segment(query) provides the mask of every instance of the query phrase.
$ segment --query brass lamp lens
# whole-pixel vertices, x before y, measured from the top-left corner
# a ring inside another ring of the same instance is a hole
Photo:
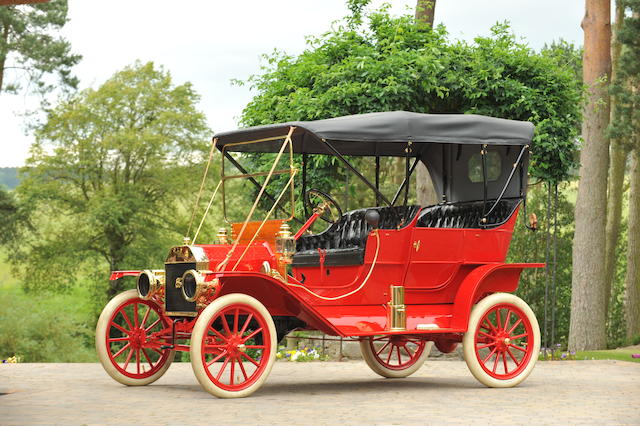
[[[197,289],[197,282],[196,277],[192,274],[188,273],[183,276],[183,289],[184,295],[187,300],[193,299],[196,297]]]
[[[148,297],[151,289],[151,279],[150,275],[147,271],[143,271],[138,277],[137,282],[137,288],[139,296],[144,299]]]

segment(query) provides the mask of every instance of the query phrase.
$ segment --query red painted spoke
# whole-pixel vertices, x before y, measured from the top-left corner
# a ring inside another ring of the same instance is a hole
[[[512,311],[509,309],[508,309],[506,318],[504,324],[504,328],[502,329],[506,331],[509,324],[511,313]]]
[[[143,354],[151,368],[152,370],[154,367],[154,366],[151,360],[146,352],[144,348],[143,347],[142,352]]]
[[[235,362],[233,358],[231,358],[231,362],[230,377],[230,385],[232,385],[233,387],[234,382],[235,366]],[[237,322],[236,323],[237,325]]]
[[[154,328],[159,322],[160,324],[161,319],[159,317],[157,320],[153,322],[150,326],[145,329],[145,332],[147,332]]]
[[[144,328],[146,322],[151,311],[151,307],[149,306],[147,306],[147,310],[140,324],[140,328]]]
[[[492,331],[496,331],[496,329],[495,327],[488,318],[485,318],[484,322],[486,322],[489,326],[490,327],[489,330]]]
[[[223,348],[227,346],[226,344],[220,344],[218,345],[204,345],[205,349],[219,349]]]
[[[243,356],[248,360],[253,363],[256,367],[260,367],[260,364],[255,360],[251,357],[245,353],[241,352],[241,356]]]
[[[508,368],[507,364],[506,353],[504,352],[502,353],[504,369],[504,374],[508,374]]]
[[[130,334],[130,331],[125,329],[116,323],[114,322],[112,322],[111,325],[115,327],[124,333],[128,335]]]
[[[516,358],[510,350],[511,349],[507,348],[506,351],[510,356],[513,360],[515,362],[516,366],[519,366],[520,364]]]
[[[514,339],[516,339],[521,338],[529,335],[528,334],[528,333],[525,332],[525,333],[518,335],[509,337],[513,340]]]
[[[137,349],[136,352],[136,358],[137,370],[137,374],[140,374],[140,349]]]
[[[127,324],[131,330],[133,327],[130,320],[129,319],[124,310],[124,307],[119,311],[122,316]],[[115,323],[116,322],[112,323],[115,324]]]
[[[498,362],[501,354],[497,353],[495,358],[494,363],[492,370],[493,373],[495,373],[497,368]]]
[[[139,321],[138,314],[138,303],[134,303],[133,306],[134,304],[133,310],[134,308],[134,324],[137,329],[139,324],[138,319]]]
[[[482,362],[484,363],[482,364],[485,364],[497,350],[497,348],[494,348],[489,354]]]
[[[210,332],[211,331],[224,342],[225,342],[228,340],[226,336],[224,336],[221,334],[211,326],[209,328]]]
[[[232,334],[229,328],[228,321],[227,323],[226,315],[222,314],[221,316],[221,320],[224,330],[226,333],[226,334],[230,336]]]
[[[398,365],[401,365],[402,363],[401,357],[400,346],[396,346],[398,358]]]
[[[493,339],[493,336],[482,331],[478,331],[478,335],[479,334],[483,335],[488,338]]]
[[[238,364],[243,374],[245,381],[249,379],[248,378],[247,374],[243,365],[243,363],[241,359],[239,359],[238,362]]]
[[[371,339],[374,341],[386,340],[389,340],[389,337],[387,336],[383,336],[375,338]]]
[[[250,339],[257,334],[262,331],[262,328],[257,328],[259,329],[255,330],[250,334],[244,338],[243,337],[242,343],[243,343]]]
[[[109,338],[108,340],[111,344],[111,342],[124,341],[129,341],[130,337],[121,337],[117,338]]]
[[[383,349],[386,349],[391,343],[390,341],[386,341],[388,342],[384,344],[380,350],[376,352],[376,355],[381,355],[379,354],[385,350]]]
[[[227,351],[223,351],[223,352],[218,355],[219,356],[214,357],[211,361],[207,362],[206,366],[209,367],[215,362],[219,360],[221,358],[227,354]]]
[[[133,349],[131,348],[125,361],[124,368],[122,369],[126,370],[130,361],[131,358],[133,354]]]
[[[239,312],[239,308],[236,308],[234,318],[234,333],[238,333]],[[233,364],[232,365],[233,367]]]
[[[388,365],[390,362],[390,360],[392,356],[394,347],[392,346],[390,352],[389,350],[389,354],[386,362]]]
[[[410,360],[411,359],[412,359],[415,354],[415,352],[413,355],[407,347],[406,343],[403,347],[403,348],[408,355]]]
[[[162,356],[163,354],[164,353],[159,350],[155,348],[151,347],[150,349]]]
[[[519,350],[525,353],[527,352],[527,350],[516,345],[510,344],[509,346]]]
[[[476,348],[477,350],[487,348],[491,346],[494,346],[495,344],[495,342],[493,342],[491,343],[485,344],[480,346],[476,346]]]
[[[219,380],[222,374],[226,368],[230,359],[230,357],[226,357],[224,362],[215,379],[217,381]]]
[[[117,353],[113,355],[113,359],[117,358],[118,356],[128,348],[130,347],[130,343],[128,343],[120,349]]]
[[[422,344],[423,343],[419,340],[416,340],[408,339],[408,342],[410,342],[418,346],[419,348]]]
[[[516,322],[507,333],[510,334],[514,331],[517,326],[522,322],[522,318],[519,318]]]
[[[254,314],[250,313],[245,321],[245,322],[239,334],[241,336],[244,334],[250,322],[253,317],[253,315]]]
[[[496,329],[500,330],[501,328],[502,330],[501,321],[500,312],[500,308],[499,308],[495,310],[496,314],[496,318],[497,324]]]

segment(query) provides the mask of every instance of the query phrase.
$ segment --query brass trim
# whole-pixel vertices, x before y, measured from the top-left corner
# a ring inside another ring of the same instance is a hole
[[[195,302],[202,292],[206,286],[203,275],[194,269],[190,269],[184,273],[180,279],[182,284],[181,287],[181,292],[184,299],[188,302]],[[196,282],[196,287],[194,293],[192,297],[187,296],[184,285],[185,278],[188,274],[193,275]],[[178,279],[176,279],[176,288],[177,284]]]
[[[171,312],[167,311],[164,313],[168,316],[182,316],[195,317],[199,314],[196,312],[184,312],[180,311],[176,312]]]
[[[404,286],[399,286],[391,285],[390,287],[391,299],[389,303],[390,327],[390,331],[401,331],[406,330],[406,308],[404,302],[404,294],[405,290]]]
[[[198,246],[189,245],[184,245],[180,246],[176,246],[171,248],[164,264],[173,264],[196,263],[196,270],[200,271],[209,269],[209,260],[203,248]]]

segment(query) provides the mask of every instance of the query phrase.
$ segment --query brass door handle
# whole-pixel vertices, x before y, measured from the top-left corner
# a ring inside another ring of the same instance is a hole
[[[421,244],[421,240],[418,240],[413,242],[413,246],[416,252],[419,251]]]

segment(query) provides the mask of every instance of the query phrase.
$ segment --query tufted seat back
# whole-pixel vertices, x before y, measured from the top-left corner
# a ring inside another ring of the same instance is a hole
[[[423,209],[417,222],[416,227],[443,228],[480,228],[480,221],[482,218],[484,205],[483,201],[474,201],[461,203],[436,205]],[[503,199],[498,204],[494,210],[487,218],[486,224],[488,227],[500,225],[509,218],[519,203],[521,199]],[[487,200],[486,210],[490,209],[493,204],[494,200]]]
[[[380,215],[380,223],[379,227],[382,229],[395,229],[408,223],[414,218],[420,208],[419,206],[397,206],[393,207],[380,207],[360,209],[344,213],[339,221],[320,234],[303,236],[297,240],[297,251],[314,250],[318,248],[327,250],[343,248],[364,247],[366,240],[371,229],[365,219],[365,213],[369,210],[376,210]]]

